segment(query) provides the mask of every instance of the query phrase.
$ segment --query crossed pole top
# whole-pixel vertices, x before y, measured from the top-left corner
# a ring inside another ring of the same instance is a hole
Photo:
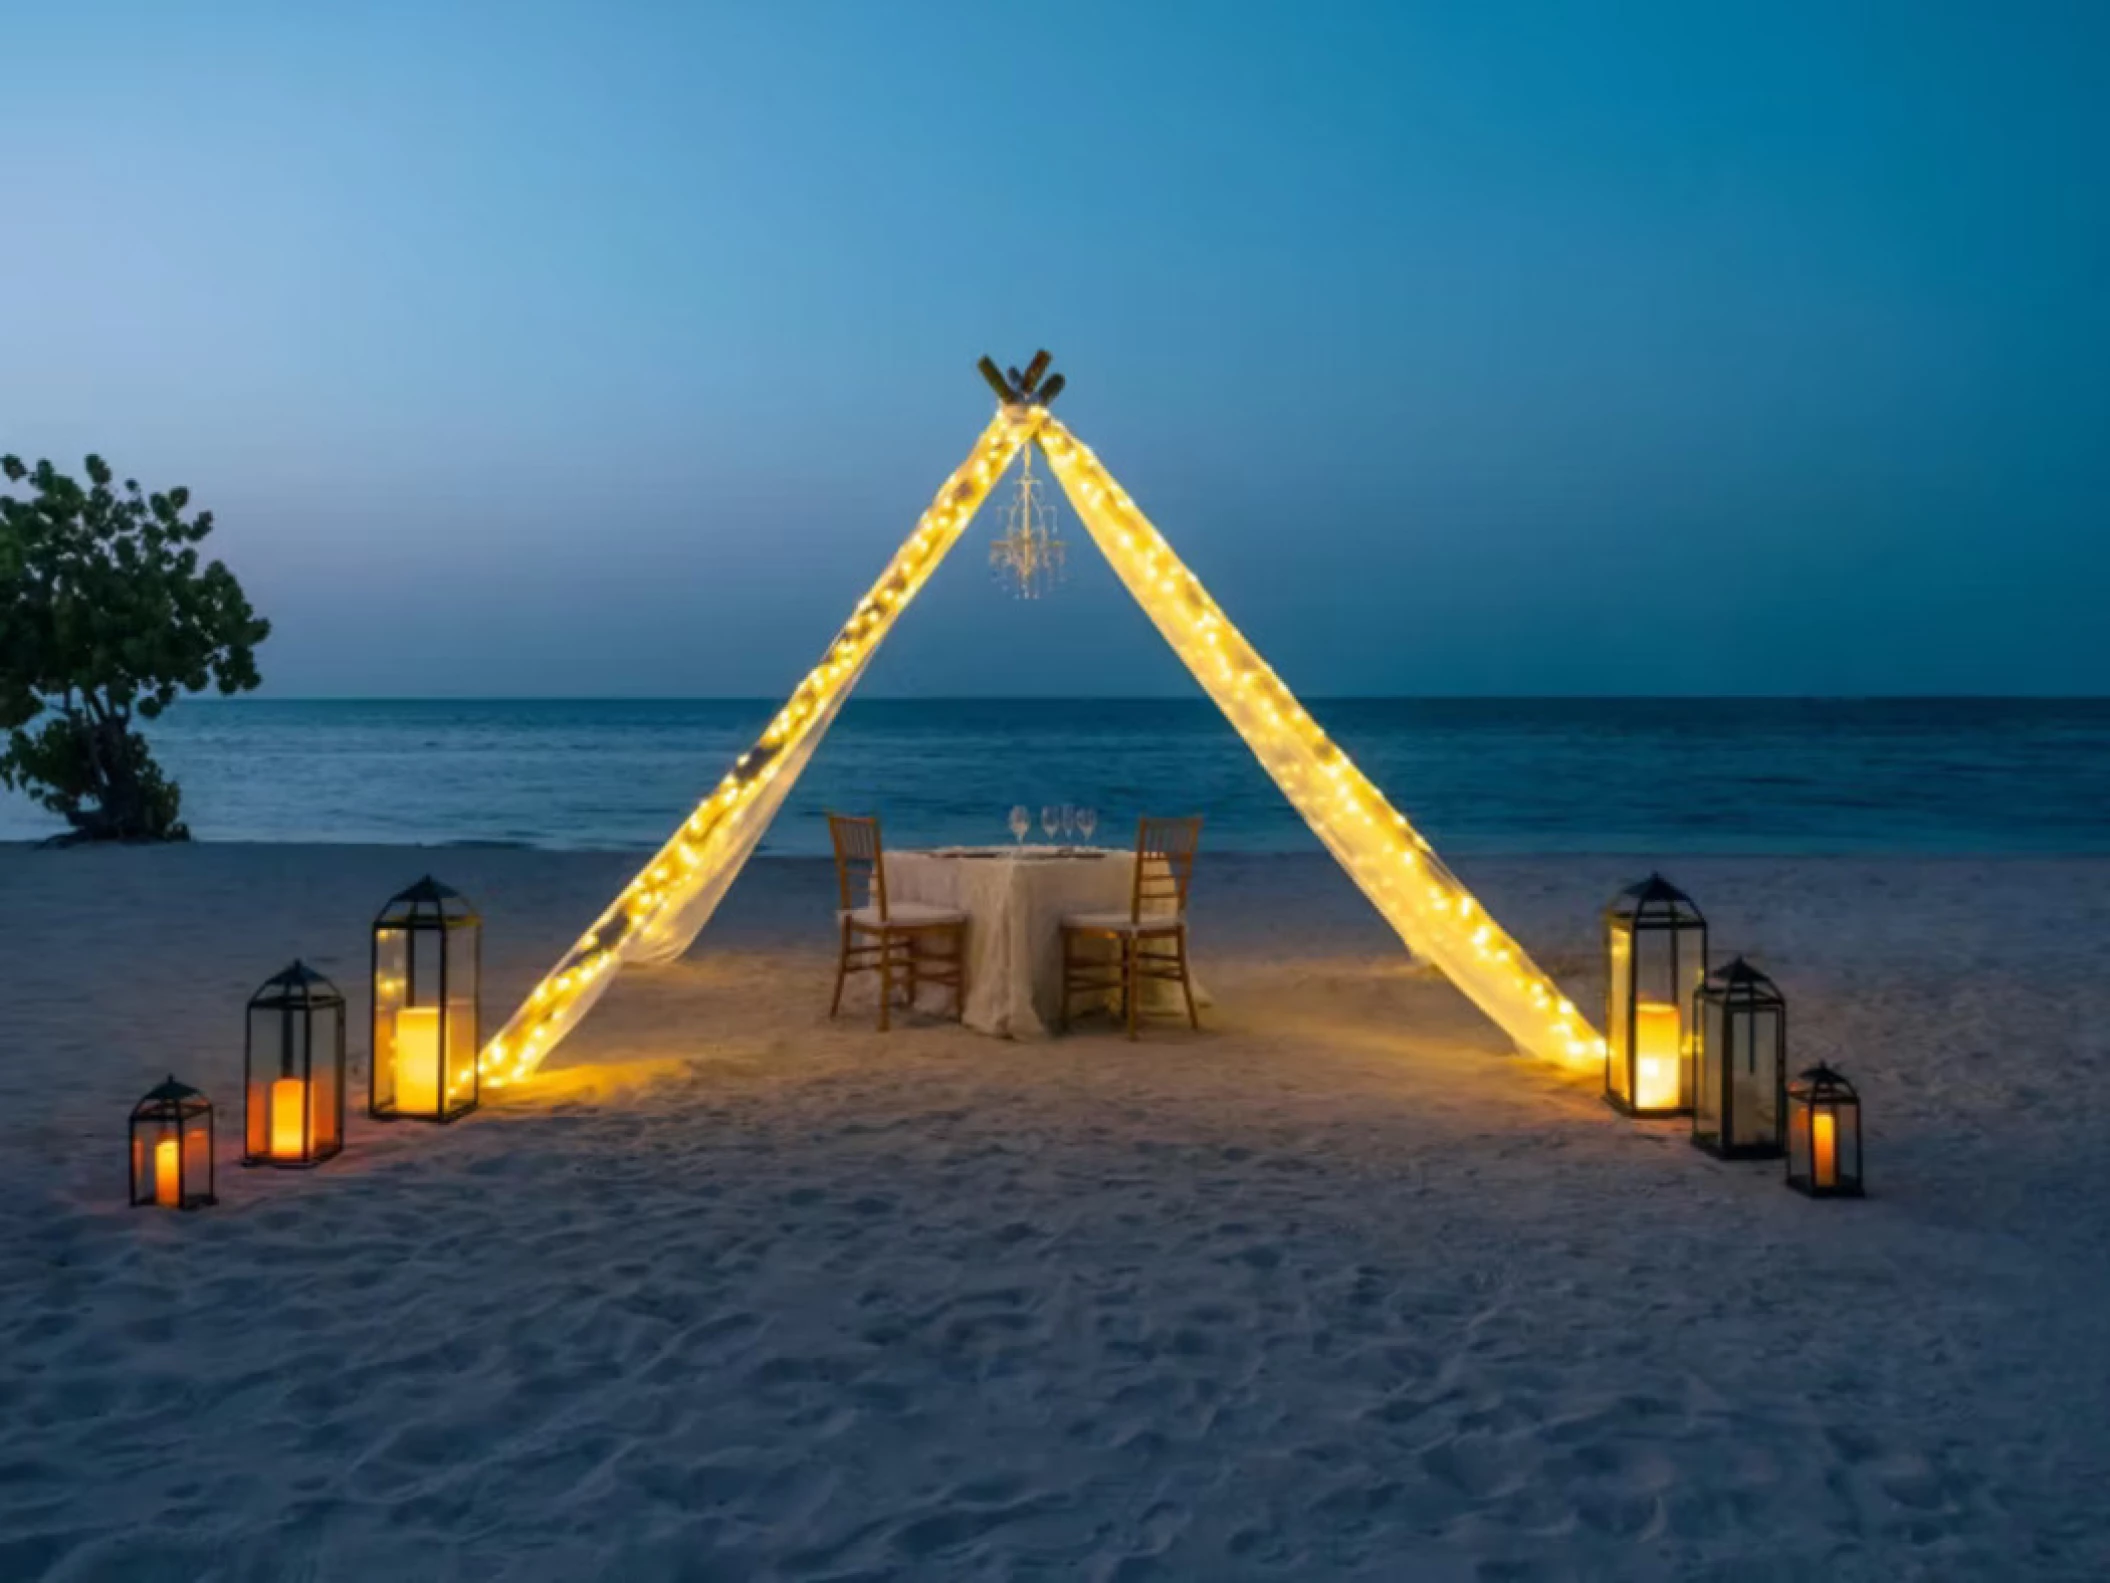
[[[979,360],[978,369],[995,393],[1000,403],[1006,406],[1048,406],[1066,385],[1065,377],[1059,373],[1046,377],[1052,354],[1041,348],[1022,372],[1015,365],[1003,371],[986,355]]]

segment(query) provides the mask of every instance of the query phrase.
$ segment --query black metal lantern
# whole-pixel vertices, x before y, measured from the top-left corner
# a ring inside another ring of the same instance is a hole
[[[1656,873],[1624,891],[1605,908],[1608,980],[1606,1101],[1628,1115],[1666,1118],[1690,1113],[1692,1102],[1692,1007],[1707,970],[1707,935],[1705,919],[1687,896]]]
[[[1693,1143],[1723,1158],[1779,1158],[1785,1151],[1786,1003],[1773,981],[1739,956],[1707,978],[1697,995],[1693,1014],[1694,1044]]]
[[[170,1076],[136,1104],[130,1119],[130,1201],[133,1206],[155,1206],[188,1210],[216,1204],[214,1108],[203,1094]]]
[[[1787,1087],[1787,1186],[1814,1197],[1863,1197],[1864,1183],[1860,1103],[1854,1087],[1842,1074],[1821,1063],[1803,1072]]]
[[[258,989],[248,1004],[245,1049],[245,1119],[243,1164],[309,1168],[333,1157],[342,1149],[345,1100],[345,1001],[329,980],[297,960]]]
[[[480,1042],[480,918],[463,896],[428,875],[390,900],[373,923],[370,1113],[378,1119],[411,1118],[448,1123],[476,1108],[480,1095],[477,1059]]]

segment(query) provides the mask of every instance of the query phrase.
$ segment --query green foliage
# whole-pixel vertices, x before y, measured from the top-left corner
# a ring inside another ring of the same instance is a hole
[[[0,493],[0,729],[9,733],[0,760],[0,783],[28,790],[43,806],[67,819],[75,839],[184,839],[179,790],[156,766],[133,720],[155,718],[187,690],[233,693],[258,686],[254,650],[271,628],[254,613],[233,574],[217,559],[201,566],[198,548],[214,525],[209,511],[186,518],[187,490],[145,495],[134,481],[113,489],[113,473],[98,456],[85,459],[86,488],[41,460],[30,470],[12,455],[0,457],[0,473],[10,485],[29,484],[27,498]]]

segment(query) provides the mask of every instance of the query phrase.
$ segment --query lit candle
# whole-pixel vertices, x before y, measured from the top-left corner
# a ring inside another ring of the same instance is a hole
[[[1636,1077],[1635,1108],[1641,1110],[1677,1109],[1681,1103],[1680,1064],[1681,1019],[1677,1006],[1667,1003],[1643,1001],[1636,1006]]]
[[[306,1085],[299,1077],[284,1077],[273,1082],[270,1093],[271,1151],[276,1158],[298,1160],[305,1154],[304,1121]]]
[[[396,1107],[399,1113],[430,1116],[439,1114],[440,1007],[403,1007],[396,1016],[394,1060]]]
[[[181,1166],[178,1140],[173,1135],[161,1137],[154,1147],[154,1179],[156,1204],[165,1207],[179,1207],[181,1192]]]
[[[1836,1186],[1836,1117],[1829,1108],[1814,1110],[1811,1117],[1812,1133],[1812,1185],[1821,1189]]]

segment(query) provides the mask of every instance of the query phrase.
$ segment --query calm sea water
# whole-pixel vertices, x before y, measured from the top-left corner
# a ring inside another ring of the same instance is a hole
[[[1312,712],[1440,849],[1470,852],[2110,852],[2110,701],[1345,700],[1312,704]],[[186,816],[200,840],[519,843],[594,848],[655,846],[761,730],[775,707],[766,701],[236,701],[182,704],[154,728],[155,747],[184,788]],[[851,701],[773,828],[764,851],[824,851],[823,808],[880,811],[893,844],[1003,839],[1012,804],[1089,803],[1118,841],[1138,811],[1206,813],[1213,848],[1309,852],[1318,846],[1211,705],[1203,701]],[[0,838],[40,837],[57,825],[21,799],[0,792]]]

